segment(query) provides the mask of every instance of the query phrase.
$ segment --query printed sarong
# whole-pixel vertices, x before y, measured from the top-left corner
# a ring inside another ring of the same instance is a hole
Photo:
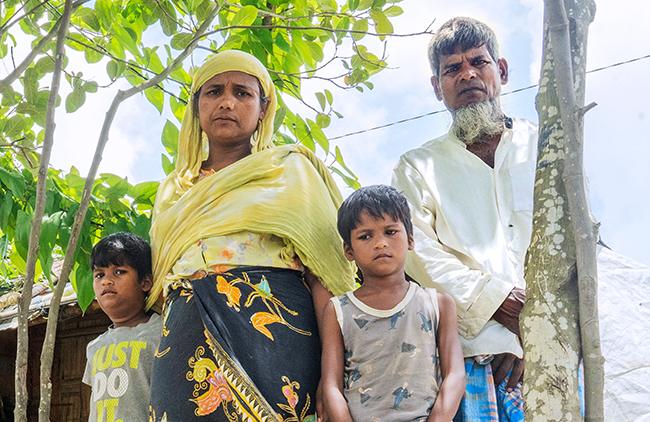
[[[466,384],[466,391],[461,401],[459,409],[453,421],[458,422],[523,422],[523,399],[520,384],[508,394],[506,388],[508,376],[495,388],[491,365],[485,360],[480,364],[475,357],[465,358]]]
[[[181,280],[170,285],[163,312],[163,334],[155,359],[152,380],[150,418],[151,422],[222,421],[276,421],[315,422],[315,395],[320,376],[320,344],[312,297],[299,271],[264,267],[239,267],[226,273],[214,274],[198,280]]]

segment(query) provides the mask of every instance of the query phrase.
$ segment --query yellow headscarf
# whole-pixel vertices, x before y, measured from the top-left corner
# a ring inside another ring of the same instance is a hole
[[[204,63],[195,74],[191,90],[191,95],[183,118],[178,145],[178,154],[176,166],[176,177],[180,194],[190,188],[198,174],[204,157],[203,152],[206,148],[203,139],[199,120],[192,99],[195,93],[209,80],[216,75],[230,71],[239,71],[257,77],[269,101],[267,111],[259,126],[257,133],[252,140],[252,153],[257,152],[272,146],[274,118],[277,106],[277,100],[274,85],[267,70],[259,60],[250,54],[236,50],[227,50],[217,54]]]
[[[219,53],[205,63],[195,75],[192,90],[193,94],[214,75],[229,71],[242,71],[258,78],[270,103],[252,145],[252,154],[194,184],[204,157],[204,148],[199,120],[190,101],[185,112],[179,139],[178,158],[175,169],[160,186],[155,203],[150,234],[152,249],[154,284],[147,302],[147,309],[153,305],[163,291],[163,280],[186,249],[200,239],[243,231],[274,234],[284,239],[287,253],[294,251],[302,261],[323,283],[333,294],[341,294],[353,287],[353,271],[343,252],[342,242],[336,228],[336,211],[343,200],[326,166],[306,148],[293,145],[272,148],[273,124],[277,102],[274,86],[268,72],[258,60],[249,54],[239,51],[231,50]]]

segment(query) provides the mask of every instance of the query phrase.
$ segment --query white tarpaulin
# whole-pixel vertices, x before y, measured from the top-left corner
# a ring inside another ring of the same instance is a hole
[[[605,359],[605,420],[620,422],[650,422],[650,267],[641,264],[608,249],[599,247],[598,260],[598,299],[602,354]]]

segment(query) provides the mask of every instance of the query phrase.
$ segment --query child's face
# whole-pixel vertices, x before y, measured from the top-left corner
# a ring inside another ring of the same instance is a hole
[[[380,219],[375,219],[363,211],[360,217],[360,221],[356,228],[351,231],[351,245],[344,245],[346,256],[350,261],[354,260],[364,276],[379,277],[385,277],[403,272],[407,251],[412,250],[414,245],[412,236],[407,236],[404,224],[400,221],[395,221],[392,217],[385,215]]]
[[[127,321],[132,317],[141,313],[144,309],[146,293],[152,288],[152,281],[151,276],[147,276],[140,282],[137,271],[129,265],[111,265],[107,267],[95,267],[93,270],[93,288],[97,299],[102,309],[111,319],[117,325],[117,321]]]

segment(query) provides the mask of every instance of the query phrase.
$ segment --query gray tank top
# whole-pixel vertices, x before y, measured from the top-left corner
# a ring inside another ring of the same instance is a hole
[[[345,354],[345,373],[344,392],[353,420],[377,422],[396,421],[425,421],[438,394],[439,377],[436,340],[439,312],[435,289],[423,288],[411,282],[406,297],[391,310],[380,310],[369,307],[356,298],[352,292],[331,299],[334,305],[338,321],[343,335]]]

